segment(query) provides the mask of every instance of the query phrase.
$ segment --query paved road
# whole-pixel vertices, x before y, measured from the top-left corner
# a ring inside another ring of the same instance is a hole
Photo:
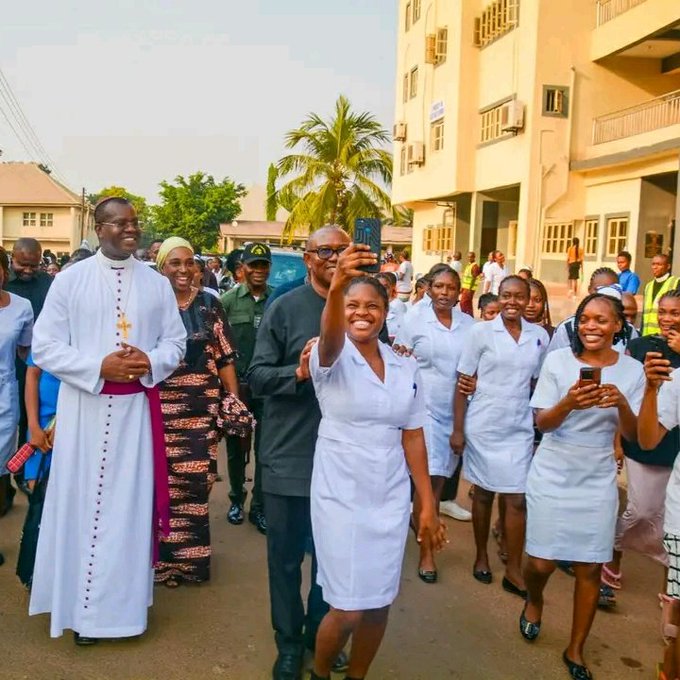
[[[8,560],[0,570],[0,649],[2,653],[0,679],[63,680],[182,680],[213,678],[228,680],[267,680],[275,652],[269,623],[265,541],[250,524],[234,528],[226,523],[226,484],[220,483],[214,488],[211,506],[214,553],[211,583],[173,590],[157,587],[147,633],[139,640],[103,643],[93,648],[76,648],[69,634],[55,641],[49,638],[47,616],[27,617],[27,596],[13,573],[18,535],[25,508],[24,501],[0,522],[0,546]],[[517,626],[521,602],[500,589],[500,562],[494,562],[496,582],[488,587],[477,583],[471,576],[473,538],[470,524],[449,521],[450,544],[439,562],[441,581],[435,585],[422,584],[416,576],[417,550],[410,540],[404,566],[402,592],[394,607],[387,635],[370,677],[374,679],[427,680],[462,679],[466,680],[555,679],[568,677],[559,660],[569,632],[572,579],[558,572],[548,588],[543,633],[533,646],[521,640]],[[653,679],[655,662],[660,655],[659,612],[656,602],[660,569],[644,558],[632,555],[625,565],[625,585],[616,614],[598,614],[588,649],[588,657],[596,680]]]

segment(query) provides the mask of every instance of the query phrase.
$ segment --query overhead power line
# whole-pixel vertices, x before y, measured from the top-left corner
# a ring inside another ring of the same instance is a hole
[[[9,127],[31,160],[37,161],[50,169],[59,180],[66,183],[53,160],[43,145],[30,122],[26,116],[7,79],[0,68],[0,110]]]

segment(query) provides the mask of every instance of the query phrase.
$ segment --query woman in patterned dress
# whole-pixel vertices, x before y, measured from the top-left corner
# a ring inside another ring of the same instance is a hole
[[[173,375],[160,385],[162,407],[164,418],[171,507],[171,533],[160,544],[160,560],[156,565],[155,581],[175,588],[183,582],[199,583],[209,579],[211,548],[210,544],[208,498],[217,473],[217,446],[223,432],[223,406],[226,402],[237,415],[229,419],[228,431],[236,429],[240,435],[247,433],[252,417],[236,398],[238,386],[234,362],[236,352],[231,343],[219,300],[192,285],[195,264],[192,246],[183,239],[172,237],[162,244],[157,259],[158,270],[171,282],[187,333],[187,348],[185,358]]]

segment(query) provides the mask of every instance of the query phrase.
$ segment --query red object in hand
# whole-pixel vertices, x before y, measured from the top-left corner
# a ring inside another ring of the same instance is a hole
[[[7,464],[7,468],[10,473],[15,474],[22,468],[27,461],[35,452],[38,448],[28,443],[26,443],[17,451]]]
[[[20,470],[31,456],[39,449],[28,442],[17,451],[7,464],[7,468],[10,473],[15,474]],[[44,430],[48,433],[53,430],[55,426],[56,418],[53,417]]]

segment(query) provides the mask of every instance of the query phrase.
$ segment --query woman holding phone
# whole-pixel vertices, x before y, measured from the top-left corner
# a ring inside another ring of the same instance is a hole
[[[444,528],[437,516],[428,469],[423,426],[426,420],[424,390],[415,358],[398,356],[377,338],[386,318],[388,303],[386,291],[375,278],[365,276],[359,268],[377,262],[367,245],[351,245],[339,256],[321,319],[320,339],[310,352],[309,369],[322,415],[315,452],[310,499],[312,523],[318,562],[318,582],[331,609],[320,623],[316,640],[312,679],[328,679],[333,662],[351,635],[353,639],[347,678],[364,679],[385,633],[390,605],[397,595],[410,514],[410,487],[408,469],[422,501],[418,538],[438,550],[444,542]]]
[[[497,493],[505,497],[505,518],[503,531],[507,544],[507,561],[502,586],[507,592],[522,597],[526,595],[521,565],[524,545],[526,514],[524,494],[534,440],[533,421],[529,403],[533,381],[537,378],[549,341],[546,331],[538,325],[529,323],[523,318],[530,294],[529,283],[521,277],[509,276],[501,282],[499,290],[500,315],[492,321],[475,324],[469,331],[458,367],[459,376],[477,376],[476,389],[468,405],[466,390],[459,384],[455,390],[454,424],[451,445],[455,453],[463,454],[463,474],[475,487],[472,510],[472,517],[476,548],[473,577],[486,585],[493,581],[488,554],[488,542],[494,497]]]
[[[559,560],[571,562],[575,576],[575,593],[571,637],[562,659],[574,680],[587,680],[593,677],[584,662],[583,649],[597,609],[602,565],[612,558],[618,505],[614,440],[617,430],[627,440],[636,440],[636,415],[644,390],[644,373],[640,363],[612,348],[617,336],[623,331],[625,321],[621,299],[595,293],[584,298],[575,315],[575,334],[573,348],[561,348],[549,354],[543,366],[531,403],[536,413],[536,424],[544,436],[532,461],[527,482],[527,532],[526,551],[529,557],[524,573],[528,595],[519,623],[520,633],[528,641],[534,641],[540,632],[544,589]]]

